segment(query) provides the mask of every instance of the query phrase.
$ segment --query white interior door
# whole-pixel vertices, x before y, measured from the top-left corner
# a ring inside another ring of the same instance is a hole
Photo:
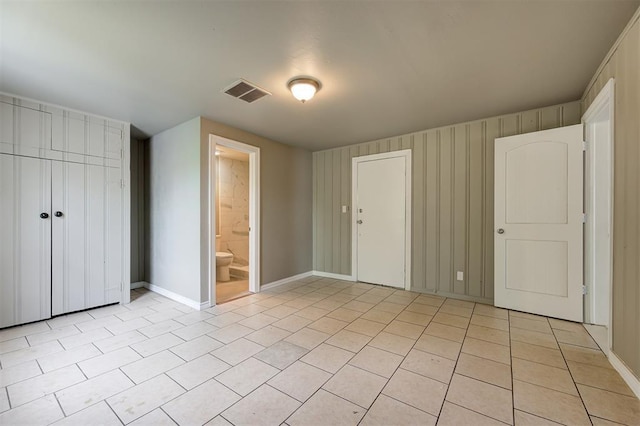
[[[356,277],[359,281],[401,288],[408,287],[409,232],[407,225],[411,223],[408,217],[410,197],[410,189],[407,182],[410,175],[410,158],[405,150],[401,152],[353,158],[354,178],[355,212],[353,216],[355,220],[354,228],[356,233]]]
[[[582,125],[567,127],[503,138],[495,140],[495,306],[559,318],[583,322],[583,166]]]
[[[50,161],[33,158],[0,154],[0,199],[2,203],[0,210],[0,286],[0,328],[49,318],[51,311],[51,178]]]

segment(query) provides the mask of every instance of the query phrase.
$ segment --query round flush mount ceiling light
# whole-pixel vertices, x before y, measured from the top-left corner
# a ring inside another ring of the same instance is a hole
[[[297,77],[292,79],[288,83],[288,87],[292,94],[295,98],[303,103],[313,98],[315,94],[320,88],[321,86],[319,81],[315,79],[308,77]]]

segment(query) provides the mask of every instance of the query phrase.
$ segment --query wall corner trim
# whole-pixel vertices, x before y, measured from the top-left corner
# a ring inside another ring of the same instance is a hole
[[[313,270],[312,273],[313,276],[336,279],[347,281],[356,282],[355,278],[353,276],[326,272]]]
[[[640,379],[634,375],[634,374],[614,352],[610,350],[608,356],[610,362],[614,368],[621,376],[626,383],[631,389],[638,399],[640,396]]]
[[[159,294],[177,302],[183,304],[196,310],[200,310],[205,309],[209,307],[209,301],[201,303],[188,298],[153,284],[146,282],[140,282],[135,284],[143,283],[143,285],[135,288],[143,287],[155,293]]]
[[[260,291],[268,290],[288,283],[301,279],[312,276],[312,271],[302,273],[292,276],[288,277],[275,281],[265,284],[260,286]]]

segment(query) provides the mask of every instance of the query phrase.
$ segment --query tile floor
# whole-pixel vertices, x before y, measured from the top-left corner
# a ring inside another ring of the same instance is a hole
[[[216,300],[218,304],[221,304],[235,299],[249,294],[249,280],[244,278],[239,278],[231,276],[231,281],[223,282],[218,281],[216,284]]]
[[[142,289],[133,291],[131,305],[116,305],[0,331],[0,424],[121,425],[227,425],[231,424],[304,425],[455,425],[640,424],[640,404],[581,325],[465,302],[363,284],[311,277],[199,312]]]

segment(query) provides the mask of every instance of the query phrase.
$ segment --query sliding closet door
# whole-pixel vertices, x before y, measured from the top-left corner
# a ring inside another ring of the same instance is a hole
[[[57,315],[116,302],[120,300],[120,275],[114,280],[114,273],[119,274],[121,270],[119,259],[120,253],[114,254],[114,238],[119,245],[121,236],[120,198],[115,203],[112,196],[114,184],[113,180],[114,169],[106,167],[67,162],[52,161],[52,165],[53,257],[52,280],[52,314]],[[113,216],[116,208],[118,212],[116,221]],[[118,180],[118,194],[120,189]]]
[[[51,175],[51,161],[32,158],[0,154],[0,199],[2,203],[0,210],[0,328],[44,319],[51,317]]]

